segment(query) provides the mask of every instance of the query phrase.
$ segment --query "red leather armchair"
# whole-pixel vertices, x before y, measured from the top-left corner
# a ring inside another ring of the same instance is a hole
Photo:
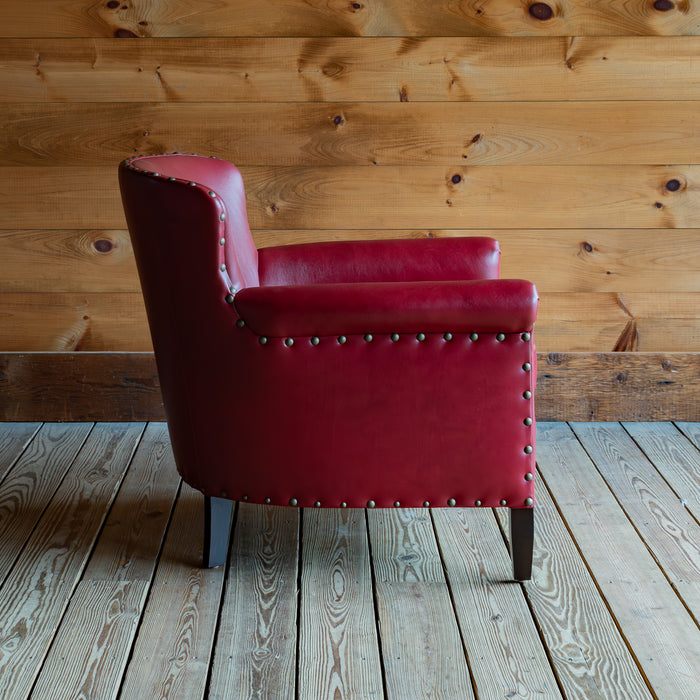
[[[538,293],[529,281],[498,279],[500,253],[497,242],[488,237],[319,243],[256,249],[248,227],[243,184],[239,171],[227,161],[200,156],[172,154],[130,158],[120,165],[120,187],[144,295],[176,465],[184,480],[206,496],[205,566],[224,563],[233,500],[303,507],[510,507],[515,579],[530,578],[532,556],[535,428],[534,417],[535,356],[532,336]]]

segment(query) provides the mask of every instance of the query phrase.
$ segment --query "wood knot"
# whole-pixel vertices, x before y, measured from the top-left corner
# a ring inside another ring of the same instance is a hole
[[[581,247],[585,252],[589,253],[593,252],[594,249],[592,244],[587,241],[585,241],[581,243]]]
[[[117,9],[121,3],[117,0],[110,0],[107,4],[107,8],[112,9]]]
[[[340,125],[344,124],[344,120],[342,116],[340,115],[336,115],[333,120],[334,125]]]
[[[548,4],[541,2],[536,2],[530,6],[528,10],[530,15],[534,18],[541,21],[545,21],[550,19],[553,17],[554,13],[552,9]]]
[[[452,184],[458,184],[460,183],[462,179],[461,175],[457,174],[456,174],[451,177]]]
[[[666,189],[672,192],[678,191],[681,187],[681,182],[677,179],[673,178],[675,179],[671,179],[665,184]]]
[[[478,133],[471,139],[471,142],[475,144],[479,142],[482,138],[482,134]]]
[[[138,38],[136,34],[132,31],[124,28],[120,28],[114,31],[114,38]]]
[[[653,4],[654,9],[661,12],[666,12],[674,9],[674,3],[670,0],[656,0]]]
[[[358,2],[353,2],[351,7],[353,11],[357,11],[361,9],[362,9],[362,4]]]
[[[663,208],[663,204],[660,202],[655,202],[655,204],[654,206],[658,209],[659,209]]]
[[[99,239],[93,242],[93,248],[98,252],[104,254],[109,253],[113,250],[114,246],[113,242],[107,239]]]

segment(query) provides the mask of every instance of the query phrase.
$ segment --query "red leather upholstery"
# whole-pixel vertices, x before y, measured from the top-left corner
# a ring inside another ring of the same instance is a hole
[[[498,244],[487,238],[440,239],[299,245],[255,250],[246,219],[243,186],[238,170],[224,161],[196,156],[167,155],[132,158],[120,165],[120,185],[145,299],[176,462],[185,481],[209,496],[263,503],[360,507],[444,505],[525,508],[532,507],[535,439],[534,411],[535,359],[532,331],[538,299],[533,284],[517,280],[498,280]]]

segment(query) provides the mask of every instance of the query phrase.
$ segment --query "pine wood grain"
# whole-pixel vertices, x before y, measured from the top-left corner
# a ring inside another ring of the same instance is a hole
[[[375,619],[365,515],[362,509],[306,509],[304,513],[298,675],[298,696],[307,700],[365,697],[383,697],[381,666]]]
[[[540,470],[599,588],[617,621],[643,673],[657,697],[685,697],[694,693],[700,661],[700,646],[696,625],[670,585],[572,432],[566,425],[539,423],[538,462]]]
[[[248,215],[252,229],[309,228],[488,228],[492,230],[508,228],[700,228],[700,199],[694,195],[700,180],[700,165],[654,166],[575,166],[563,167],[531,165],[502,168],[498,166],[460,167],[426,166],[248,167],[240,168],[246,185]],[[118,191],[116,168],[87,166],[80,168],[66,167],[1,166],[0,181],[7,183],[0,191],[0,228],[45,228],[49,220],[55,228],[126,228]],[[665,185],[677,179],[680,188],[671,192]]]
[[[600,424],[574,423],[572,427],[587,453],[629,517],[689,610],[696,618],[700,620],[700,527],[660,475],[619,423]]]
[[[12,470],[0,485],[0,529],[2,533],[2,546],[0,550],[0,582],[6,578],[20,553],[51,500],[92,428],[92,423],[66,425],[49,423],[43,425],[16,462]]]
[[[124,230],[79,230],[72,229],[56,230],[4,230],[0,235],[0,257],[3,273],[0,279],[0,292],[29,292],[50,291],[54,293],[76,292],[91,293],[140,292],[140,287],[128,232]]]
[[[0,426],[0,484],[6,474],[10,470],[39,429],[42,425],[39,423],[23,422],[25,423],[6,423]]]
[[[700,449],[700,425],[694,422],[686,422],[683,420],[679,420],[676,424],[679,429],[689,438],[697,448]]]
[[[536,333],[538,348],[544,352],[591,352],[601,349],[611,351],[659,352],[666,350],[680,352],[697,351],[697,329],[700,322],[700,292],[691,292],[621,293],[541,292]],[[54,352],[58,351],[81,352],[149,352],[152,346],[141,293],[0,293],[0,306],[5,312],[5,323],[0,329],[0,350],[4,352]],[[538,284],[538,277],[520,274]]]
[[[297,655],[297,589],[300,509],[259,506],[241,503],[238,507],[228,572],[225,598],[222,606],[208,697],[214,700],[243,697],[273,700],[291,700],[295,698],[295,678]]]
[[[161,546],[180,483],[173,456],[166,423],[150,423],[145,431],[104,526],[83,576],[83,581],[150,581],[153,576]]]
[[[193,700],[204,696],[224,578],[223,568],[202,569],[203,521],[204,511],[202,495],[184,484],[178,499],[138,634],[121,692],[121,698],[185,698]]]
[[[474,698],[470,676],[436,541],[429,510],[401,509],[391,510],[382,509],[367,511],[375,582],[375,595],[380,627],[380,639],[387,698],[399,700],[411,697],[450,698],[458,699]]]
[[[434,509],[433,518],[446,572],[474,683],[477,698],[523,697],[562,698],[548,661],[520,586],[512,584],[512,567],[492,510],[485,509]],[[500,669],[497,674],[492,673],[494,668]]]
[[[691,512],[696,520],[700,521],[700,453],[684,435],[671,423],[625,422],[623,427],[652,462],[661,475],[674,491],[683,506]]]
[[[626,700],[631,697],[641,700],[652,697],[635,661],[591,577],[570,534],[556,509],[556,505],[544,483],[538,480],[536,493],[535,534],[532,580],[524,583],[528,602],[545,643],[558,681],[566,697],[590,700]],[[506,510],[496,509],[504,536],[509,537],[509,516]]]
[[[132,642],[137,630],[137,625],[148,591],[148,581],[82,581],[77,588],[30,697],[39,700],[50,697],[54,700],[67,700],[80,697],[108,699],[117,698],[123,673],[127,663]]]
[[[237,104],[188,103],[149,103],[125,107],[124,103],[7,104],[0,108],[5,126],[0,134],[0,159],[5,166],[113,166],[129,154],[178,151],[216,154],[241,166],[420,165],[472,166],[477,165],[643,165],[693,162],[700,147],[700,110],[696,102],[628,101],[588,102],[525,102],[514,106],[511,102],[408,103],[394,102],[389,104],[348,102],[291,104],[262,102]]]
[[[654,35],[695,34],[698,30],[698,9],[690,3],[676,3],[659,10],[651,3],[610,3],[599,0],[562,0],[546,4],[546,14],[528,11],[529,5],[511,0],[489,0],[485,3],[467,2],[456,5],[448,0],[435,0],[428,5],[420,0],[385,0],[380,4],[361,2],[349,4],[298,0],[273,0],[263,3],[252,0],[225,0],[215,3],[203,3],[195,8],[183,0],[165,0],[139,5],[101,3],[85,8],[77,0],[58,4],[49,0],[35,0],[31,5],[19,4],[4,0],[1,6],[6,19],[0,34],[7,36],[112,36],[139,37],[162,36],[178,37],[187,36],[420,36],[439,35],[493,36],[536,35],[562,36],[581,35]]]
[[[140,293],[108,293],[64,294],[47,292],[40,293],[0,294],[0,305],[4,322],[0,331],[0,348],[7,350],[90,351],[120,350],[125,351],[148,351],[152,349],[143,299]]]
[[[0,662],[0,696],[20,700],[28,696],[74,589],[78,582],[87,558],[117,490],[144,426],[140,424],[99,424],[91,433],[31,536],[0,591],[0,647],[4,650]]]
[[[555,232],[548,229],[429,229],[278,229],[252,231],[257,247],[337,240],[429,238],[467,236],[496,236],[502,248],[501,276],[505,278],[525,277],[536,281],[539,292],[695,292],[700,271],[700,229],[560,229]],[[0,258],[4,275],[0,279],[0,293],[32,293],[48,288],[54,293],[139,293],[140,287],[127,230],[18,230],[5,230],[0,237]]]
[[[107,38],[41,38],[0,40],[0,102],[274,102],[341,101],[376,102],[425,101],[690,100],[700,100],[698,38],[694,36],[528,37],[486,37],[448,38],[441,31],[438,37],[328,37],[308,39],[295,36],[227,39],[214,37],[117,41]]]

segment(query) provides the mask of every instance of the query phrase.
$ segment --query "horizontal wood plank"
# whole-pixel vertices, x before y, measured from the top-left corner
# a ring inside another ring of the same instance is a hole
[[[648,420],[700,420],[700,354],[696,353],[539,353],[536,397],[537,417],[541,420]],[[0,421],[38,420],[161,420],[165,418],[153,353],[0,353]]]
[[[159,152],[214,152],[239,166],[420,165],[472,166],[477,165],[641,165],[695,162],[700,145],[700,103],[691,101],[525,102],[402,103],[397,101],[391,104],[343,103],[308,104],[271,103],[217,104],[207,103],[86,104],[80,103],[39,105],[30,103],[0,105],[4,127],[0,134],[0,159],[3,165],[113,166],[129,154]]]
[[[240,168],[246,185],[248,218],[252,229],[419,228],[614,228],[700,228],[700,199],[695,195],[700,183],[700,165],[648,166],[500,166],[427,166],[246,167]],[[126,228],[115,167],[1,166],[0,171],[0,228],[10,229],[25,228],[71,228]]]
[[[473,36],[532,35],[568,36],[573,35],[669,35],[697,33],[700,10],[693,4],[608,3],[601,0],[565,0],[540,4],[532,11],[527,4],[511,0],[491,0],[482,4],[466,3],[456,4],[447,0],[435,0],[428,4],[420,0],[385,0],[381,3],[362,2],[346,3],[299,0],[230,0],[193,7],[185,1],[162,0],[141,5],[99,3],[86,8],[77,1],[58,3],[47,0],[35,0],[29,5],[3,0],[2,7],[6,20],[2,30],[3,36],[114,36],[118,37],[183,36],[395,36],[462,35]]]
[[[501,277],[506,278],[528,278],[535,282],[540,293],[557,292],[613,292],[617,293],[680,292],[695,292],[700,271],[700,229],[501,229],[341,229],[333,230],[291,229],[254,230],[253,234],[257,247],[337,240],[394,239],[470,236],[495,236],[502,246]],[[53,293],[140,293],[140,286],[127,230],[18,230],[5,230],[0,237],[0,258],[4,274],[0,278],[0,293],[33,293],[48,289]]]
[[[356,101],[360,102],[614,100],[700,100],[698,36],[528,37],[481,37],[453,38],[439,37],[360,37],[320,38],[280,37],[223,39],[214,37],[120,41],[81,38],[67,39],[0,39],[0,102],[313,102]]]
[[[698,349],[698,327],[700,323],[700,292],[614,293],[540,292],[540,304],[536,329],[538,347],[544,352],[591,352],[601,348],[610,351],[652,351],[692,352]],[[65,351],[92,352],[150,352],[152,345],[141,293],[89,294],[32,293],[0,294],[0,307],[4,322],[0,330],[0,351],[11,352]]]

